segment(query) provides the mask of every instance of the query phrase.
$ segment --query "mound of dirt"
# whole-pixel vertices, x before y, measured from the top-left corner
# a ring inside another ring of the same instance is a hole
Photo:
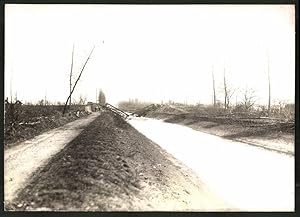
[[[180,114],[185,113],[185,111],[181,109],[171,105],[163,105],[157,104],[153,104],[151,105],[146,107],[136,112],[139,116],[153,117],[157,118],[159,117],[161,118],[166,116],[168,117],[169,115]]]
[[[185,112],[181,109],[175,107],[171,105],[164,105],[162,106],[157,108],[156,111],[156,112],[160,113],[175,114],[180,114]]]

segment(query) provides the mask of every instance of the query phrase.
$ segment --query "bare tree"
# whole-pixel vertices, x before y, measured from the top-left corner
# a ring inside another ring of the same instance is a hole
[[[251,88],[247,88],[247,87],[243,90],[242,95],[242,100],[245,111],[246,109],[247,111],[251,109],[257,100],[256,96],[255,95],[255,90]]]
[[[227,91],[227,87],[225,73],[225,66],[224,68],[224,82],[223,80],[224,88],[224,108],[227,109],[227,93],[228,95]]]
[[[214,68],[212,65],[212,72],[213,86],[213,102],[214,108],[216,105],[216,98],[215,83],[214,72]]]
[[[85,105],[87,100],[87,98],[85,95],[84,97],[81,95],[80,95],[78,104],[81,105]]]
[[[13,100],[12,97],[13,99],[12,88],[12,77],[11,75],[10,82],[10,102],[11,104]]]
[[[72,94],[73,93],[76,86],[80,78],[85,67],[87,63],[90,58],[91,54],[92,54],[95,47],[96,46],[94,46],[91,51],[84,65],[83,64],[83,68],[82,68],[78,77],[72,89],[70,94],[69,95],[67,99],[64,107],[63,114],[65,114],[66,108],[69,100]]]
[[[268,78],[268,116],[270,116],[271,108],[271,84],[270,77],[269,62],[269,54],[267,51],[267,62]]]
[[[44,99],[42,99],[38,101],[38,105],[42,105],[40,106],[44,105]]]
[[[71,68],[69,82],[70,95],[69,106],[71,106],[72,94],[72,79],[73,65],[74,50],[74,43],[73,46],[72,53]]]
[[[47,90],[45,90],[45,93],[44,102],[46,106],[48,104],[47,97]]]
[[[15,98],[14,99],[16,103],[18,100],[18,95],[17,97],[18,94],[16,90],[15,93]]]
[[[224,86],[224,108],[227,109],[229,108],[231,101],[231,99],[235,91],[232,87],[229,87],[226,80],[225,67],[224,68],[224,78],[223,82]]]

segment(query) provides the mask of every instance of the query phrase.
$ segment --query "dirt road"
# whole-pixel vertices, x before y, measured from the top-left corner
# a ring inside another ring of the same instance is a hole
[[[263,118],[249,118],[234,116],[211,116],[206,114],[188,113],[180,113],[171,106],[164,106],[163,109],[171,113],[162,113],[155,111],[149,112],[146,117],[164,120],[164,122],[183,125],[198,131],[207,133],[228,139],[244,143],[250,145],[263,148],[269,150],[290,155],[294,155],[294,134],[295,134],[293,121]]]
[[[269,150],[239,142],[233,141],[205,133],[200,132],[184,126],[176,124],[172,124],[157,120],[145,118],[136,118],[132,117],[129,121],[130,124],[150,139],[158,144],[168,152],[194,170],[201,179],[204,182],[220,196],[232,204],[244,211],[293,211],[295,200],[294,196],[295,176],[294,174],[295,168],[294,156]]]
[[[64,148],[64,146],[81,133],[83,129],[97,117],[100,113],[93,113],[87,117],[67,124],[63,126],[42,134],[30,140],[25,141],[16,146],[9,149],[5,150],[4,157],[4,194],[5,200],[8,204],[12,200],[17,193],[19,189],[23,187],[27,180],[38,168],[42,166],[53,156],[62,149]]]
[[[6,210],[54,210],[77,211],[144,211],[148,210],[163,211],[209,211],[238,210],[217,196],[189,169],[153,142],[141,134],[122,119],[109,112],[104,112],[83,130],[83,132],[49,160],[45,166],[39,168],[27,182],[22,182],[23,186],[16,198],[5,204]],[[6,187],[6,194],[11,195],[11,189]],[[6,180],[10,179],[8,171],[5,175]],[[38,156],[41,150],[37,148],[35,151]],[[11,168],[8,159],[6,169]],[[5,152],[7,159],[10,156]]]

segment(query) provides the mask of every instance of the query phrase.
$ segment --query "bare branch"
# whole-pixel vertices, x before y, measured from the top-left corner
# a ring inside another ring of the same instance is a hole
[[[243,91],[242,93],[242,97],[241,99],[245,110],[248,110],[253,107],[255,103],[257,100],[256,96],[255,95],[255,90],[254,90],[251,88],[246,87]]]

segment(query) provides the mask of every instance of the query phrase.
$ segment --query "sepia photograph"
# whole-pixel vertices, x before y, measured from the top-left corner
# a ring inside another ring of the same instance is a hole
[[[239,5],[231,4],[144,5],[116,4],[5,4],[4,110],[4,211],[87,212],[135,211],[205,212],[295,212],[295,4],[276,5],[266,4]]]

